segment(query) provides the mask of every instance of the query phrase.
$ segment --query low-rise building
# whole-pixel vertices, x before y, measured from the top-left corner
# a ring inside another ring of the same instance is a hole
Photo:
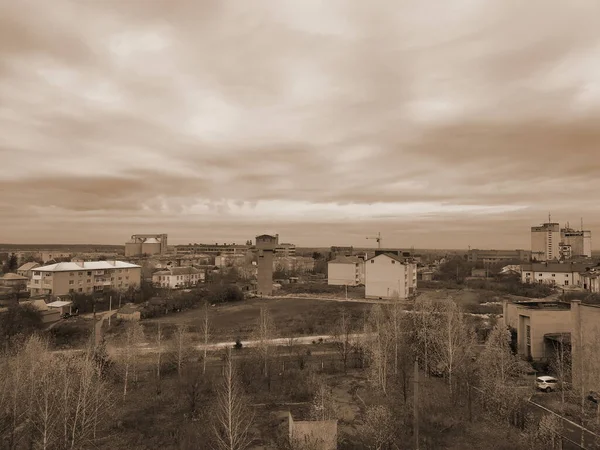
[[[523,264],[521,267],[521,282],[526,283],[548,284],[559,286],[581,286],[581,273],[585,271],[589,264],[575,263],[546,262],[544,263],[539,263]]]
[[[503,261],[516,261],[529,262],[531,258],[531,251],[519,249],[515,250],[490,250],[470,249],[467,254],[467,261],[475,263],[479,262],[488,263],[495,263]]]
[[[569,303],[549,301],[536,301],[510,302],[504,299],[503,308],[503,319],[505,325],[517,331],[517,344],[518,354],[526,358],[530,357],[535,360],[547,360],[552,356],[557,335],[571,332],[571,315]]]
[[[355,256],[340,256],[335,259],[328,262],[328,285],[338,285],[357,286],[365,283],[365,263],[364,258],[360,258]]]
[[[280,256],[275,256],[273,260],[273,270],[276,271],[278,270],[283,271],[303,273],[308,272],[313,270],[315,265],[315,260],[311,257],[289,256],[290,257]]]
[[[27,286],[28,278],[14,273],[5,273],[0,279],[0,286],[2,286],[16,289],[20,289],[25,290]]]
[[[32,295],[47,295],[58,296],[73,293],[83,293],[102,292],[106,290],[126,290],[133,287],[139,287],[141,280],[141,266],[121,261],[94,261],[90,262],[63,262],[35,268],[32,276],[27,287]]]
[[[592,293],[600,293],[600,267],[596,267],[580,274],[581,282],[581,286],[586,290]]]
[[[390,253],[384,253],[373,257],[365,261],[365,298],[391,299],[396,298],[405,299],[416,293],[417,283],[417,268],[416,264],[400,256]]]
[[[34,268],[40,267],[40,264],[36,262],[29,262],[20,266],[17,270],[17,274],[21,276],[26,277],[27,279],[31,278],[32,272]]]
[[[155,272],[152,277],[152,281],[155,286],[166,288],[179,288],[196,286],[196,285],[205,281],[205,272],[199,269],[192,267],[174,267],[169,269]]]

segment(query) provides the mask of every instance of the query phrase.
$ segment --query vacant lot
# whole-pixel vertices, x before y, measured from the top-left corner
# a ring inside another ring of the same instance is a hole
[[[211,332],[211,342],[234,341],[238,338],[245,339],[252,337],[257,325],[261,307],[266,307],[271,317],[275,330],[275,337],[330,334],[334,324],[340,316],[343,310],[347,311],[357,327],[364,316],[372,307],[370,303],[326,301],[302,298],[274,298],[269,300],[259,299],[252,299],[237,303],[214,306],[209,308],[209,316]],[[151,335],[159,322],[162,326],[167,336],[178,323],[188,325],[194,340],[200,340],[198,335],[204,315],[204,309],[200,308],[142,321],[147,334]],[[117,334],[121,334],[124,328],[122,323],[114,320],[114,325],[108,332],[108,339]]]
[[[464,311],[477,314],[502,314],[502,303],[503,299],[520,300],[531,300],[525,297],[519,297],[499,292],[489,290],[453,289],[429,289],[421,291],[419,298],[434,300],[447,300],[451,299],[457,303]]]

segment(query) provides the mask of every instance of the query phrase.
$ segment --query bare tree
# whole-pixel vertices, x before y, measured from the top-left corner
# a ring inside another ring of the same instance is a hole
[[[365,414],[364,424],[361,428],[361,433],[365,440],[366,448],[374,450],[391,449],[394,441],[396,426],[392,414],[388,407],[381,405],[376,405],[368,408]]]
[[[257,349],[263,362],[263,373],[266,378],[268,375],[268,367],[271,343],[274,332],[274,326],[271,317],[267,308],[263,306],[260,310],[260,313],[256,335]]]
[[[344,373],[347,372],[348,359],[353,349],[352,338],[352,327],[350,317],[346,310],[342,309],[339,317],[335,324],[333,333],[333,343],[341,358],[343,363]]]
[[[188,327],[184,324],[177,324],[175,331],[174,338],[174,342],[176,361],[177,365],[178,375],[180,378],[182,374],[182,369],[186,358],[189,351],[189,340]]]
[[[157,322],[157,333],[156,337],[157,349],[156,377],[157,387],[157,394],[161,393],[160,392],[161,372],[162,357],[163,349],[162,345],[163,339],[163,333],[161,327],[160,322]]]
[[[322,421],[336,419],[336,409],[332,394],[331,387],[321,379],[314,376],[311,380],[314,394],[312,400],[310,408],[310,415],[312,420],[318,420]]]
[[[467,359],[471,357],[474,343],[474,334],[472,329],[466,321],[463,313],[454,301],[449,301],[440,305],[440,311],[438,323],[439,327],[433,331],[433,359],[441,371],[447,376],[450,393],[453,394],[454,390],[454,384],[453,376],[456,369],[464,364]]]
[[[550,360],[550,370],[559,378],[561,386],[561,409],[564,416],[566,387],[566,383],[571,381],[571,352],[569,343],[564,340],[562,333],[558,341],[553,347],[554,352]]]
[[[253,421],[253,417],[248,409],[244,394],[238,382],[231,353],[231,349],[227,349],[221,385],[218,389],[217,396],[217,405],[214,428],[217,447],[220,450],[243,450],[249,447],[252,441],[250,430]]]
[[[415,302],[413,313],[413,328],[417,354],[424,365],[425,376],[429,376],[430,368],[430,355],[432,344],[432,333],[437,327],[436,305],[433,301],[425,299],[418,298]]]
[[[204,307],[204,313],[202,322],[201,326],[201,330],[203,338],[203,374],[207,373],[206,372],[207,357],[208,343],[210,335],[209,309],[209,304],[206,300]]]
[[[137,366],[139,349],[139,345],[142,341],[144,337],[143,330],[138,322],[132,321],[128,326],[125,335],[125,339],[121,351],[121,355],[123,367],[123,380],[124,384],[123,389],[123,396],[126,396],[128,388],[130,375],[133,375],[135,381],[137,381]]]
[[[385,316],[383,309],[380,305],[374,305],[369,316],[369,322],[368,331],[370,335],[366,342],[367,351],[369,356],[369,378],[376,387],[382,390],[384,394],[387,394],[387,388],[390,359],[390,336],[389,323]]]

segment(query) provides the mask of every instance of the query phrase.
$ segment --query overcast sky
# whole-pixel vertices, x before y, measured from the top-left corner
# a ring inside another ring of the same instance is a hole
[[[381,232],[386,246],[442,248],[530,248],[529,227],[545,221],[551,210],[554,220],[579,226],[581,216],[595,235],[600,235],[600,2],[593,0],[322,1],[302,0],[245,1],[105,0],[36,2],[0,1],[0,243],[124,243],[133,233],[168,232],[170,243],[207,242],[242,242],[264,232],[279,233],[282,240],[306,246],[367,245],[366,236]]]

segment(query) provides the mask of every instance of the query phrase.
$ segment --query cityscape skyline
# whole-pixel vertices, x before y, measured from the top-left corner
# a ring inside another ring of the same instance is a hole
[[[578,224],[581,216],[593,236],[600,234],[600,214],[594,194],[600,187],[595,163],[600,142],[600,100],[597,21],[600,5],[584,1],[578,6],[538,1],[449,4],[380,2],[365,4],[345,2],[257,2],[250,5],[222,2],[181,3],[156,0],[140,7],[134,2],[57,2],[42,15],[35,3],[4,2],[0,7],[0,122],[4,131],[0,143],[0,240],[10,243],[120,243],[132,233],[165,231],[173,244],[200,241],[242,242],[264,232],[276,233],[300,246],[373,245],[364,238],[381,232],[384,246],[428,248],[530,248],[529,227],[544,222],[549,210],[557,222]]]

